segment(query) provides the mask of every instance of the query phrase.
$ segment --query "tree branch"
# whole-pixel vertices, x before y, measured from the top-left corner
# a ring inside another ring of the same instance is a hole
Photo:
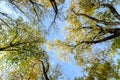
[[[8,26],[11,30],[11,28],[7,22],[5,22],[1,17],[0,19],[6,26]]]
[[[56,15],[58,14],[58,10],[57,5],[55,1],[56,0],[49,0],[55,12],[55,16]]]
[[[111,35],[107,37],[94,41],[83,41],[80,43],[85,43],[90,44],[94,43],[94,44],[107,41],[108,40],[110,40],[115,38],[119,36],[120,36],[120,35],[113,35],[115,34]]]
[[[35,4],[37,3],[35,3],[31,0],[29,0],[33,7],[33,9],[39,21],[39,16],[35,8]]]
[[[42,60],[39,61],[42,63],[43,72],[44,78],[45,76],[45,80],[49,80],[48,76],[46,72],[45,66]]]
[[[101,4],[101,6],[108,7],[112,13],[116,18],[120,20],[120,15],[116,10],[111,4]]]
[[[76,13],[73,9],[73,13],[78,16],[83,16],[88,18],[98,23],[102,23],[106,25],[120,25],[120,22],[116,22],[118,21],[114,22],[109,22],[102,20],[98,20],[100,19],[95,18],[83,13]]]
[[[58,14],[58,8],[56,3],[55,0],[49,0],[54,10],[55,14],[54,18],[51,24],[50,23],[50,27],[48,28],[48,32],[49,31],[51,27],[55,22],[56,18]]]
[[[18,5],[16,5],[13,1],[15,0],[9,0],[9,2],[13,5],[21,12],[25,15],[25,13],[21,8],[20,10],[20,6],[19,8]]]
[[[18,46],[24,44],[35,42],[38,42],[36,41],[33,41],[29,42],[25,42],[17,43],[17,42],[13,44],[8,45],[4,47],[2,47],[1,46],[0,51],[6,51],[6,49],[7,49]]]
[[[47,73],[49,69],[49,63],[47,61],[47,68],[45,72]]]

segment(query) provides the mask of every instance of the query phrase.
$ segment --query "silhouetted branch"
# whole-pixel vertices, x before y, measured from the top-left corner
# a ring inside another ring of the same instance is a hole
[[[92,43],[97,44],[95,43],[105,42],[105,41],[113,39],[119,36],[120,36],[120,35],[113,35],[115,34],[111,35],[107,37],[94,41],[83,41],[80,43],[85,43],[89,44]]]
[[[19,6],[14,3],[14,0],[7,0],[13,5],[21,12],[25,15],[25,13],[22,9],[21,10]]]
[[[49,0],[55,12],[55,17],[58,13],[58,10],[57,5],[55,1],[56,0]]]
[[[55,22],[56,18],[58,14],[58,10],[57,3],[56,4],[55,0],[49,0],[53,8],[55,13],[54,18],[51,24],[50,25],[50,26],[48,30],[49,31],[51,27]]]
[[[120,20],[120,15],[116,10],[111,4],[101,4],[101,6],[108,7],[112,13],[116,18]]]
[[[8,14],[1,12],[0,13],[1,14],[6,17],[12,19],[9,15],[8,17]]]
[[[8,26],[11,30],[11,28],[7,22],[5,22],[1,17],[0,19],[6,26]]]
[[[109,40],[114,39],[120,36],[120,28],[109,28],[107,29],[106,27],[105,31],[101,26],[97,25],[100,27],[100,31],[94,36],[92,41],[88,40],[90,41],[83,41],[79,42],[75,45],[74,46],[72,45],[70,46],[74,48],[81,44],[85,43],[86,44],[94,44],[104,42]],[[112,35],[102,38],[103,39],[96,39],[97,36],[101,34],[103,33],[103,35],[107,35],[105,34],[109,33]],[[93,29],[92,27],[91,27],[86,27],[84,28]],[[105,33],[105,32],[106,32],[107,33]]]
[[[88,43],[89,44],[89,43],[100,43],[100,42],[104,42],[108,40],[110,40],[120,36],[120,28],[109,28],[109,29],[105,29],[105,31],[103,29],[100,30],[100,32],[97,34],[97,35],[94,36],[94,38],[99,35],[98,34],[103,33],[106,31],[106,35],[108,33],[113,34],[107,37],[95,41],[93,40],[93,41],[83,41],[81,43]],[[101,27],[102,28],[102,27]],[[105,34],[104,34],[105,35]]]
[[[100,20],[96,18],[95,18],[83,13],[76,13],[74,10],[73,13],[78,16],[83,16],[88,18],[98,23],[102,23],[106,25],[120,25],[120,22],[116,22],[118,21],[114,22],[108,22],[104,20]]]
[[[42,63],[43,74],[45,78],[45,80],[49,80],[48,76],[46,72],[47,71],[44,64],[42,60],[39,61]]]
[[[33,9],[39,21],[39,16],[35,7],[37,7],[35,5],[36,3],[31,0],[29,0],[33,7]]]
[[[6,49],[7,49],[19,46],[25,44],[30,43],[34,43],[32,42],[37,43],[39,41],[31,41],[29,42],[18,42],[8,45],[4,47],[0,47],[0,51],[6,51]]]

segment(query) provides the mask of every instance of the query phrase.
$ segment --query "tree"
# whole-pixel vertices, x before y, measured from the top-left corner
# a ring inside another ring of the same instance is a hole
[[[57,69],[54,71],[50,71],[53,69],[48,69],[51,67],[48,61],[49,59],[47,54],[45,50],[41,47],[45,41],[45,39],[43,35],[41,30],[38,30],[37,26],[31,27],[33,26],[29,23],[23,22],[22,20],[18,19],[15,24],[12,25],[12,29],[6,28],[2,27],[1,34],[0,36],[6,36],[1,39],[1,43],[2,43],[0,48],[0,52],[2,56],[1,58],[0,56],[0,69],[2,74],[3,72],[8,70],[8,75],[4,76],[5,75],[1,75],[2,79],[17,79],[21,80],[26,79],[30,80],[32,79],[36,80],[37,79],[51,80],[51,78],[55,78],[54,80],[61,76],[61,72],[58,67],[54,67]],[[56,75],[51,75],[54,73]],[[52,77],[49,77],[50,75]],[[18,22],[20,23],[17,23]],[[7,34],[9,35],[6,35]],[[2,65],[3,64],[5,65]],[[48,75],[49,73],[49,76]]]
[[[24,75],[24,73],[21,74],[22,71],[24,72],[28,72],[26,71],[28,70],[24,71],[29,66],[33,67],[32,66],[36,65],[37,64],[33,64],[31,65],[32,62],[30,61],[38,58],[35,58],[35,56],[38,56],[39,59],[43,59],[41,57],[45,55],[46,54],[42,48],[41,49],[41,45],[45,42],[45,37],[44,39],[43,35],[40,30],[38,30],[36,25],[34,25],[34,29],[29,23],[25,22],[20,18],[21,19],[16,20],[14,21],[16,22],[11,22],[11,25],[9,25],[13,27],[10,28],[5,26],[1,26],[2,28],[1,27],[1,32],[0,36],[3,38],[0,39],[1,43],[0,50],[1,55],[4,55],[0,58],[1,64],[6,64],[6,66],[2,65],[0,65],[1,67],[1,71],[3,68],[3,71],[8,68],[5,68],[8,67],[11,69],[10,67],[13,65],[15,65],[15,67],[12,68],[16,68],[20,68],[21,72],[19,73],[19,69],[18,70],[16,73],[16,77],[19,74],[20,74],[19,76],[22,75]],[[34,61],[33,63],[35,63]]]
[[[99,63],[94,63],[90,68],[88,75],[85,79],[86,80],[95,80],[93,79],[101,80],[105,80],[113,78],[115,79],[119,79],[120,78],[119,73],[117,68],[115,68],[115,65],[111,65],[111,62],[107,62],[107,61],[103,63],[101,63],[97,62]]]
[[[40,30],[37,30],[37,26],[35,24],[33,29],[31,25],[30,27],[30,24],[26,22],[23,22],[23,21],[19,19],[14,23],[15,22],[11,23],[11,26],[13,27],[9,28],[5,26],[1,26],[1,32],[0,36],[2,37],[1,42],[0,51],[10,51],[8,50],[12,51],[16,51],[19,50],[19,49],[24,47],[25,45],[28,46],[30,47],[26,47],[27,48],[31,47],[30,46],[31,45],[35,46],[34,45],[34,43],[39,45],[44,43],[45,40],[44,39],[43,35],[42,35]]]
[[[102,43],[102,42],[106,43],[107,41],[111,41],[112,44],[107,48],[111,49],[112,53],[114,53],[119,46],[119,34],[120,30],[119,26],[120,24],[120,20],[119,18],[120,16],[116,8],[115,9],[115,5],[118,5],[119,7],[119,1],[110,1],[106,2],[102,0],[92,0],[94,1],[88,0],[72,0],[70,3],[70,5],[69,10],[68,8],[66,15],[67,13],[66,19],[65,19],[67,23],[64,28],[65,30],[65,40],[63,41],[59,41],[61,40],[56,39],[53,44],[49,43],[49,45],[54,46],[54,48],[58,49],[58,53],[59,52],[62,50],[63,53],[71,53],[75,54],[75,59],[80,61],[79,62],[79,63],[83,61],[82,56],[83,55],[88,52],[89,53],[95,44]]]
[[[109,58],[109,52],[105,53],[106,52],[103,52],[99,53],[99,57],[98,55],[94,56],[96,57],[92,59],[89,61],[90,62],[86,61],[86,65],[84,65],[83,70],[85,72],[81,73],[84,75],[80,77],[75,77],[75,80],[107,80],[111,79],[109,80],[114,79],[119,80],[120,79],[119,72],[119,67],[120,69],[119,64],[119,58],[116,62],[114,59],[115,58]],[[101,56],[104,55],[106,56]]]
[[[11,68],[10,69],[7,73],[9,74],[5,76],[4,75],[2,76],[1,75],[2,79],[6,79],[4,78],[3,77],[7,77],[6,78],[7,79],[11,80],[12,79],[17,80],[15,79],[22,80],[26,79],[29,80],[34,80],[38,79],[43,80],[56,80],[61,78],[62,76],[62,74],[59,67],[56,66],[52,67],[49,63],[48,61],[41,59],[43,60],[38,60],[41,58],[37,56],[39,55],[33,57],[31,58],[30,56],[30,58],[27,56],[28,59],[27,60],[23,60],[19,61],[20,62],[16,64],[12,64],[7,62],[7,65],[7,66],[2,67],[3,69],[2,69],[3,71],[1,72],[4,72],[4,68],[6,69],[9,68],[7,69]],[[10,67],[8,64],[11,64]],[[46,59],[45,57],[42,58]]]
[[[22,1],[14,0],[1,0],[0,4],[1,3],[5,2],[6,4],[7,5],[11,7],[12,10],[13,8],[13,12],[16,12],[21,14],[18,16],[25,17],[30,21],[28,22],[34,23],[36,24],[41,23],[42,19],[41,18],[52,6],[55,13],[54,19],[53,22],[54,23],[56,18],[58,14],[58,9],[57,5],[64,3],[64,0],[56,0],[58,1],[52,0],[20,0]],[[9,15],[8,11],[7,13],[2,11],[1,10],[0,15],[4,16],[2,17],[0,17],[1,22],[8,26],[10,25],[3,19],[4,17],[12,19],[14,19],[16,16]]]
[[[111,60],[111,59],[116,51],[119,47],[120,35],[119,36],[120,28],[119,29],[120,21],[120,16],[118,11],[117,10],[116,5],[119,6],[119,1],[114,1],[94,0],[72,0],[70,3],[69,8],[66,13],[66,19],[65,17],[66,23],[66,24],[64,27],[65,34],[65,38],[62,42],[58,39],[56,39],[53,43],[49,42],[47,44],[48,48],[52,48],[62,55],[62,59],[66,54],[68,56],[72,54],[73,54],[77,64],[85,68],[87,64],[92,66],[91,68],[95,71],[100,70],[96,69],[102,67],[103,73],[102,70],[100,74],[95,72],[92,75],[92,71],[88,72],[88,76],[86,79],[88,78],[88,80],[94,80],[95,78],[99,80],[102,74],[103,77],[101,79],[102,80],[114,77],[115,79],[119,79],[119,75],[118,77],[119,72],[115,71],[116,72],[112,72],[111,69],[113,70],[116,69],[115,67],[111,66],[112,62],[106,61],[105,59],[104,63],[102,63],[102,59],[104,59],[104,57],[107,57],[107,60]],[[97,65],[99,66],[95,67],[95,62],[97,57],[102,57],[98,62]],[[100,46],[103,50],[104,53],[101,53],[102,50],[96,50],[96,48],[94,47]],[[100,44],[105,44],[103,45],[107,46],[107,49],[103,49],[105,47]],[[105,78],[104,77],[104,73],[106,73]],[[111,73],[111,77],[109,76],[110,74],[108,73]],[[109,66],[109,68],[104,66]],[[80,79],[82,78],[78,78],[78,80]],[[88,66],[87,69],[89,69]],[[107,72],[104,72],[105,70]],[[111,43],[106,43],[109,42]],[[117,54],[119,51],[118,49],[118,51]],[[107,65],[108,63],[109,65]]]
[[[0,18],[0,38],[0,52],[2,56],[3,57],[0,57],[1,64],[5,64],[4,65],[0,65],[1,71],[2,72],[3,72],[8,69],[8,76],[2,76],[1,75],[2,79],[8,78],[6,79],[29,79],[27,80],[36,79],[40,78],[45,80],[56,79],[61,76],[61,73],[57,66],[54,72],[48,70],[50,65],[48,61],[48,57],[47,54],[41,46],[45,43],[45,37],[43,32],[40,26],[42,25],[38,24],[41,22],[41,17],[43,13],[45,14],[47,10],[45,9],[50,9],[48,8],[53,7],[55,14],[54,21],[58,13],[57,3],[58,4],[62,2],[57,2],[53,0],[48,0],[44,1],[44,0],[39,1],[27,0],[18,1],[14,0],[8,0],[6,1],[2,0],[1,3],[4,2],[8,3],[5,5],[7,5],[16,10],[16,12],[19,12],[18,18],[15,18],[18,16],[15,16],[9,15],[9,12],[6,13],[1,11],[0,14],[1,15],[3,15]],[[55,74],[56,73],[58,74],[56,75],[51,75],[48,76],[48,71]],[[23,19],[23,17],[27,17],[27,21]],[[50,76],[52,77],[49,78],[49,76]],[[14,10],[13,12],[15,12]],[[64,3],[64,0],[63,1]],[[3,78],[4,77],[6,78]]]
[[[111,51],[107,56],[108,59],[110,59],[110,54],[115,52],[119,47],[120,35],[120,27],[119,29],[120,21],[120,16],[115,5],[119,5],[120,1],[117,1],[111,0],[107,2],[103,0],[71,0],[70,3],[69,7],[66,12],[66,25],[64,26],[65,32],[65,37],[64,41],[61,41],[57,39],[52,43],[48,42],[47,45],[48,47],[53,46],[54,50],[56,50],[64,55],[65,55],[69,56],[69,52],[73,54],[77,64],[80,65],[84,66],[89,63],[92,67],[90,69],[94,67],[97,71],[98,66],[101,66],[103,72],[105,69],[106,64],[110,71],[106,72],[105,76],[109,77],[107,74],[111,72],[112,66],[111,68],[110,62],[105,62],[103,63],[99,62],[96,64],[92,63],[96,60],[96,56],[100,56],[101,53],[101,51],[97,51],[93,53],[92,50],[93,50],[95,45],[103,42],[106,43],[107,41],[111,41],[111,45],[107,48],[109,49],[104,51],[104,52],[109,51],[107,50]],[[8,64],[14,64],[16,65],[25,63],[26,70],[22,70],[25,71],[32,71],[32,73],[28,72],[25,76],[25,79],[32,79],[32,78],[36,79],[36,75],[33,74],[40,74],[42,74],[44,79],[49,80],[50,76],[47,75],[46,64],[44,64],[48,61],[48,57],[44,56],[47,54],[41,46],[45,43],[45,36],[43,36],[43,34],[42,30],[37,29],[42,27],[39,23],[42,21],[41,17],[52,7],[55,13],[53,22],[50,24],[53,24],[59,12],[59,7],[57,6],[65,1],[63,0],[20,0],[22,1],[16,0],[5,0],[11,8],[13,8],[19,13],[24,15],[25,16],[20,15],[20,17],[16,19],[16,18],[8,13],[2,12],[1,10],[0,14],[1,15],[0,20],[1,20],[0,25],[0,33],[1,31],[0,37],[2,37],[0,40],[1,45],[0,46],[0,50],[3,55],[3,56],[0,61],[8,61]],[[103,74],[99,74],[91,70],[89,72],[91,72],[95,73],[91,77],[91,74],[89,73],[89,78],[90,76],[93,80],[93,76],[99,79]],[[25,22],[22,17],[27,17],[27,21]],[[38,68],[43,68],[41,73],[39,72]],[[51,78],[52,79],[56,79],[59,77],[51,77]],[[44,62],[42,57],[46,57]],[[104,54],[100,57],[102,57],[106,56],[106,53],[104,56]],[[29,75],[33,75],[33,77],[27,76]],[[34,70],[37,70],[36,73],[34,73]],[[40,67],[35,68],[33,68],[37,66],[39,66]],[[26,64],[29,62],[28,66]],[[26,67],[30,67],[30,69],[28,68]],[[107,78],[103,78],[101,79],[105,79]],[[0,1],[3,2],[4,0]],[[41,66],[38,65],[42,64]],[[86,54],[89,53],[91,54]]]

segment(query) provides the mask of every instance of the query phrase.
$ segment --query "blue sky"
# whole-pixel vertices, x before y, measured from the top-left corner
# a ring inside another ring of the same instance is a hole
[[[63,73],[66,78],[66,80],[69,78],[71,79],[69,80],[73,80],[75,78],[73,77],[78,77],[82,76],[82,72],[81,74],[82,71],[82,67],[81,69],[80,67],[76,65],[75,61],[72,55],[71,54],[72,58],[71,56],[72,60],[71,58],[72,61],[66,61],[64,62],[57,58],[57,53],[56,55],[55,51],[52,50],[50,51],[47,50],[48,54],[50,58],[50,61],[52,65],[59,64],[61,67],[61,69]],[[65,35],[64,37],[64,32],[62,28],[66,23],[64,20],[61,20],[60,22],[59,18],[57,19],[56,20],[59,25],[56,27],[60,27],[58,28],[58,32],[54,33],[54,31],[50,31],[52,32],[47,36],[47,40],[50,41],[54,41],[54,39],[57,39],[55,38],[62,40],[64,40]],[[64,14],[67,12],[65,12],[68,7],[69,7],[69,2],[72,0],[66,0],[66,1],[63,5],[62,3],[62,8],[64,8],[64,10],[62,10]],[[45,23],[48,22],[48,18],[49,18],[51,23],[52,19],[51,21],[51,15],[47,16],[47,19],[45,21]],[[46,27],[50,25],[50,24],[49,22],[46,26]],[[60,5],[59,9],[61,7]],[[54,17],[53,15],[52,17]],[[53,12],[54,14],[54,11]]]

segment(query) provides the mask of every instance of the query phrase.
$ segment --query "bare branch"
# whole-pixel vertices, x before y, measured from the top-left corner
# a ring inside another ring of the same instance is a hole
[[[111,4],[101,4],[101,6],[108,7],[112,13],[116,18],[120,20],[120,15],[116,10]]]
[[[1,14],[6,17],[12,19],[12,18],[8,16],[8,14],[1,12],[0,13]]]
[[[8,14],[1,12],[0,13],[1,14],[5,16],[9,15]]]
[[[55,0],[49,0],[53,8],[55,13],[54,18],[51,24],[50,25],[49,29],[47,30],[49,31],[53,24],[54,24],[58,14],[58,8],[56,3]]]
[[[76,13],[74,10],[73,13],[78,16],[83,16],[88,18],[98,23],[102,23],[106,25],[120,25],[120,22],[116,22],[118,21],[114,22],[108,22],[104,20],[100,20],[96,18],[95,18],[83,13]]]
[[[107,41],[108,40],[110,40],[115,38],[119,36],[120,36],[120,35],[113,35],[115,34],[111,35],[107,37],[94,41],[83,41],[80,43],[85,43],[90,44],[94,43],[94,44]]]
[[[45,80],[49,80],[48,75],[47,75],[45,66],[42,60],[39,61],[42,63],[43,73],[43,74],[45,78]]]
[[[12,1],[14,0],[9,0],[9,2],[13,5],[21,12],[25,15],[25,12],[17,5]]]
[[[6,26],[8,26],[11,30],[11,28],[7,22],[5,22],[1,17],[0,19]]]
[[[56,0],[49,0],[55,12],[55,17],[58,13],[58,10],[57,5],[55,1]]]
[[[35,10],[36,5],[35,7],[36,2],[35,4],[32,0],[29,0],[33,7],[33,9],[39,21],[39,19],[40,19],[36,9]]]

